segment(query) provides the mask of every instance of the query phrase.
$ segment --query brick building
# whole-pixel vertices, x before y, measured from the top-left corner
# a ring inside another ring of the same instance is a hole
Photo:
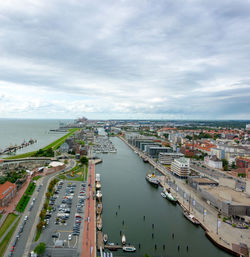
[[[8,204],[15,195],[17,190],[16,185],[8,181],[7,180],[4,184],[0,185],[0,207],[3,207],[8,205]]]

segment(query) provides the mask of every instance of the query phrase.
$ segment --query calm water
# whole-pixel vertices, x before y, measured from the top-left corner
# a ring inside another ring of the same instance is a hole
[[[112,138],[113,143],[118,150],[117,154],[98,155],[103,158],[103,163],[97,165],[96,172],[101,174],[101,179],[103,198],[103,232],[108,234],[109,242],[121,243],[120,230],[125,233],[127,241],[136,247],[137,249],[136,253],[126,254],[132,256],[142,256],[146,253],[152,256],[169,256],[173,257],[177,256],[186,257],[218,257],[231,256],[217,248],[207,239],[204,232],[200,227],[196,227],[183,217],[181,209],[178,205],[176,207],[160,196],[161,188],[154,188],[145,180],[145,176],[151,168],[149,164],[145,164],[127,145],[117,138]],[[125,255],[120,249],[118,252],[114,252],[114,256]],[[137,248],[140,242],[141,249]],[[146,215],[145,221],[142,217]],[[185,248],[189,246],[188,252]],[[165,250],[162,249],[165,243]],[[152,233],[154,233],[154,237],[152,239]],[[179,244],[180,251],[177,250]],[[171,237],[174,232],[174,238]],[[154,248],[156,243],[157,249]],[[151,227],[154,223],[154,228]]]
[[[18,151],[17,153],[23,153],[33,151],[43,147],[47,145],[58,138],[62,137],[65,134],[59,133],[52,133],[48,131],[51,129],[57,129],[59,126],[59,120],[33,120],[11,119],[0,119],[0,149],[5,149],[7,146],[16,144],[19,145],[25,140],[28,141],[32,138],[33,139],[37,139],[37,143],[24,148]]]

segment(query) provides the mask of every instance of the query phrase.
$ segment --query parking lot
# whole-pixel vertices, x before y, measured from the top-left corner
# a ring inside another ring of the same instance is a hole
[[[85,201],[86,197],[85,188],[85,183],[77,181],[61,181],[55,186],[56,190],[54,195],[50,199],[49,205],[51,210],[46,213],[46,224],[48,224],[44,227],[39,242],[45,242],[47,247],[47,254],[53,256],[72,256],[76,256],[78,248],[81,246],[81,241],[84,221]],[[71,252],[69,253],[70,248]]]

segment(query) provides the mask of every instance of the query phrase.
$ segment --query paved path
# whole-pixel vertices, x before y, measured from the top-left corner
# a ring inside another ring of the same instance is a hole
[[[18,221],[19,220],[18,217],[19,219],[18,215],[12,224],[11,224],[0,239],[0,243],[2,241],[11,229]]]
[[[84,230],[83,235],[82,248],[81,257],[95,257],[96,255],[96,227],[95,206],[95,197],[94,193],[95,187],[95,166],[91,161],[89,167],[88,187],[87,192],[88,198],[86,201],[85,217],[84,222]]]

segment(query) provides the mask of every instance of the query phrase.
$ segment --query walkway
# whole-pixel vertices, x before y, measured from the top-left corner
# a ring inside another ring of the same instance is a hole
[[[81,257],[95,257],[96,255],[96,229],[95,208],[95,193],[94,195],[95,189],[95,167],[94,163],[90,162],[89,166],[88,187],[87,191],[88,199],[86,200],[85,209],[84,229],[83,233],[82,250]]]

